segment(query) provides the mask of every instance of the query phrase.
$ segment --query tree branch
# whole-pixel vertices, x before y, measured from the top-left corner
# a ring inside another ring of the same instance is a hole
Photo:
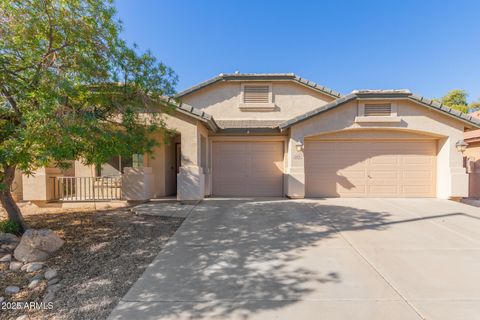
[[[2,93],[9,103],[14,111],[16,115],[19,119],[22,117],[22,114],[14,98],[9,92],[6,88],[3,88],[1,92],[3,92]]]

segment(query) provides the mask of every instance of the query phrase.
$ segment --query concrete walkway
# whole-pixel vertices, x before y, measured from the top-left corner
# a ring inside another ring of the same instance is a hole
[[[111,314],[110,319],[386,319],[413,319],[480,319],[480,209],[470,206],[445,200],[427,199],[337,199],[315,200],[249,199],[211,199],[197,205],[169,243],[130,290]]]

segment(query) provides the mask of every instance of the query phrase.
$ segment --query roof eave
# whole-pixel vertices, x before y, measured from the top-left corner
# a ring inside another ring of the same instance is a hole
[[[459,120],[475,128],[480,128],[480,120],[472,116],[451,108],[440,103],[436,101],[419,96],[413,94],[408,97],[408,99],[414,102],[419,103],[433,110],[439,111],[448,116],[457,120]]]
[[[333,101],[323,106],[303,114],[292,119],[286,121],[277,127],[282,131],[292,126],[309,119],[326,111],[334,108],[353,100],[358,97],[354,94],[350,94],[345,96],[344,96]]]
[[[311,111],[280,124],[278,127],[282,131],[292,126],[309,119],[324,112],[339,106],[355,99],[363,100],[370,99],[382,99],[389,100],[394,99],[409,100],[423,105],[433,110],[439,111],[448,116],[465,123],[475,128],[480,128],[480,119],[471,116],[454,109],[450,108],[435,101],[418,96],[408,92],[369,92],[367,93],[352,93],[337,99],[321,107]]]

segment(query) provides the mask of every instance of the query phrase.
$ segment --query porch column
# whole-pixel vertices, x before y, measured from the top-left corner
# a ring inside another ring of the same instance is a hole
[[[201,142],[200,131],[197,125],[190,124],[182,127],[180,131],[181,135],[181,164],[177,178],[177,200],[184,202],[194,202],[203,199],[205,194],[205,176],[203,169],[200,165],[201,159],[201,150],[200,146]]]
[[[76,160],[74,163],[74,176],[77,177],[95,177],[96,174],[94,165],[87,165],[83,164],[81,160]]]
[[[28,176],[24,174],[22,175],[23,195],[23,200],[30,201],[48,201],[54,199],[54,193],[53,188],[54,182],[51,177],[57,176],[61,175],[61,170],[58,168],[43,167],[36,170],[32,175]]]
[[[305,198],[305,179],[304,156],[304,150],[297,151],[297,144],[304,144],[303,136],[296,136],[294,131],[292,129],[291,137],[288,144],[288,154],[287,177],[287,196],[290,198]]]
[[[463,164],[463,157],[462,153],[456,150],[456,142],[463,139],[463,133],[460,132],[458,135],[438,140],[437,169],[437,197],[447,199],[456,199],[464,197],[468,197],[469,176]]]

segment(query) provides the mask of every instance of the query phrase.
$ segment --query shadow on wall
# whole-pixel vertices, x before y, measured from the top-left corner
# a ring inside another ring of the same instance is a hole
[[[294,304],[321,290],[331,290],[342,281],[342,275],[335,267],[335,263],[319,264],[314,259],[322,259],[316,252],[305,256],[304,251],[323,247],[327,240],[338,237],[337,230],[384,230],[390,214],[383,212],[374,212],[341,206],[319,206],[314,209],[312,204],[290,200],[260,200],[246,201],[242,199],[228,200],[216,199],[203,202],[177,232],[175,236],[154,263],[155,273],[144,274],[137,284],[131,289],[123,301],[146,301],[135,306],[135,313],[130,315],[138,318],[205,319],[232,317],[247,319],[252,315],[267,310],[273,310]],[[159,307],[153,302],[162,301]]]
[[[201,180],[199,175],[193,174],[187,170],[183,170],[181,174],[177,174],[177,196],[184,200],[196,200],[201,199],[205,196],[199,192],[205,189],[199,187]]]

